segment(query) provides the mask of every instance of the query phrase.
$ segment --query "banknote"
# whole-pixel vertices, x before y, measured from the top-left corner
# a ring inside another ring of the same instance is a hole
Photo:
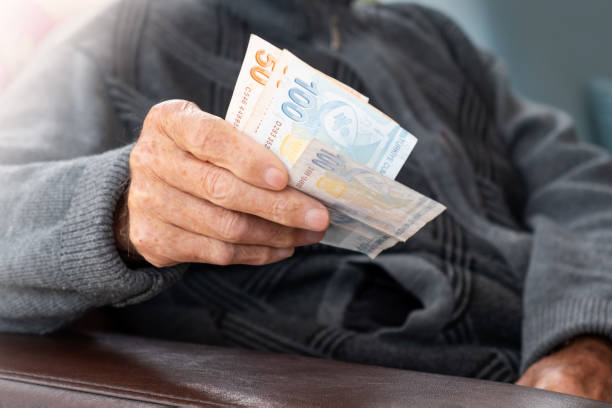
[[[276,69],[280,66],[279,61],[283,50],[255,35],[251,34],[246,52],[226,115],[226,120],[239,130],[244,130],[247,122],[253,113],[263,91]],[[321,73],[331,82],[367,103],[368,98],[337,80]]]
[[[317,139],[331,146],[360,163],[390,178],[396,177],[416,143],[416,138],[397,124],[365,102],[355,97],[330,81],[284,50],[281,59],[287,60],[288,64],[272,76],[273,80],[268,83],[246,127],[245,132],[276,154],[290,167],[292,163],[287,160],[287,146],[296,147],[299,143],[306,144],[313,139]]]
[[[251,35],[246,53],[239,74],[225,119],[229,122],[236,128],[242,130],[253,112],[261,94],[272,75],[282,51],[270,43],[255,35]]]
[[[339,212],[332,208],[328,208],[330,215],[331,224],[327,230],[321,243],[324,244],[346,249],[361,252],[373,259],[382,251],[395,245],[400,241],[394,237],[388,235],[354,219],[347,215]]]
[[[445,209],[442,205],[393,180],[403,165],[416,143],[416,138],[383,113],[368,104],[367,97],[307,65],[287,50],[282,50],[252,34],[226,117],[233,126],[243,131],[276,154],[288,168],[291,186],[320,200],[329,208],[331,224],[321,242],[325,244],[361,252],[373,258],[383,250],[407,239]]]
[[[305,145],[291,151],[297,157],[290,157],[292,164],[289,170],[289,185],[319,200],[334,211],[338,212],[400,241],[405,241],[446,209],[443,205],[405,186],[366,167],[321,141],[316,139],[312,139]]]

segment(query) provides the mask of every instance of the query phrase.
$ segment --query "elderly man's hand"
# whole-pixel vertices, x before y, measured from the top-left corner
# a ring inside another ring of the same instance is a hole
[[[144,122],[142,132],[130,156],[131,181],[127,194],[127,205],[118,209],[115,225],[115,235],[119,249],[125,251],[130,247],[151,264],[161,267],[187,262],[218,264],[263,264],[275,262],[291,256],[296,246],[311,244],[321,240],[329,223],[329,214],[321,203],[287,186],[288,175],[281,161],[272,153],[220,118],[201,111],[195,104],[184,101],[167,101],[152,108]]]
[[[595,337],[581,337],[576,339],[567,346],[552,354],[540,360],[531,366],[517,383],[519,385],[529,386],[608,402],[612,402],[612,343],[606,340]]]

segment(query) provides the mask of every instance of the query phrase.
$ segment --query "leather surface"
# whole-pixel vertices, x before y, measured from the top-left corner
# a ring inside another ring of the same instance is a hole
[[[163,405],[146,403],[120,398],[109,397],[101,395],[58,388],[35,385],[21,382],[5,380],[0,380],[0,408],[13,408],[17,407],[22,408],[28,407],[47,408],[80,408],[87,407],[94,408],[98,407],[123,408],[134,408],[167,407],[167,405]]]
[[[239,407],[401,407],[412,406],[422,408],[538,407],[583,408],[608,407],[612,405],[559,394],[506,384],[321,360],[295,356],[271,354],[182,343],[169,342],[104,333],[63,334],[46,337],[15,335],[0,335],[0,407],[50,407],[95,406],[113,407],[160,406]]]

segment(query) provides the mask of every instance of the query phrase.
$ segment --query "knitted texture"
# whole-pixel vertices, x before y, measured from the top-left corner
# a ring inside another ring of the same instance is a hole
[[[54,330],[92,307],[132,305],[116,309],[116,317],[131,331],[142,334],[504,381],[512,381],[530,364],[573,337],[584,334],[612,335],[612,160],[605,151],[580,143],[566,114],[519,99],[510,92],[499,63],[475,49],[458,28],[444,16],[419,6],[331,2],[252,0],[164,1],[128,0],[117,4],[45,53],[0,98],[0,284],[0,330],[41,332]],[[210,113],[224,116],[251,32],[294,51],[300,58],[370,97],[372,102],[420,139],[397,180],[445,204],[448,210],[405,243],[384,252],[375,261],[335,248],[318,245],[298,249],[291,259],[265,267],[189,265],[163,269],[150,268],[128,269],[114,249],[111,226],[115,204],[128,180],[128,155],[148,109],[156,102],[175,97],[191,100]]]

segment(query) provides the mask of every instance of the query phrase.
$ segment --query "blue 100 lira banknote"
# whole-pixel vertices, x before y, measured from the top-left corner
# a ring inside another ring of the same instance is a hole
[[[281,157],[289,169],[297,156],[288,148],[316,139],[327,144],[360,163],[390,178],[394,179],[414,147],[417,139],[391,119],[361,99],[357,98],[344,88],[339,87],[325,76],[314,70],[284,50],[280,63],[283,69],[279,69],[277,75],[272,77],[267,92],[268,97],[263,97],[257,126],[253,130],[255,139]]]

